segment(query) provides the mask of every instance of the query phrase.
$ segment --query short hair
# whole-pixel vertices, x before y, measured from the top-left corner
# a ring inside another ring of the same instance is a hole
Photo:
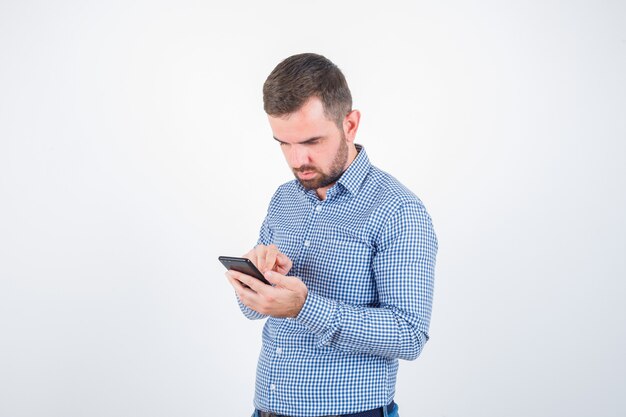
[[[352,109],[352,96],[343,73],[335,64],[323,56],[312,53],[305,53],[290,56],[277,65],[267,78],[263,86],[263,94],[264,110],[268,115],[277,117],[290,114],[298,110],[312,97],[318,97],[323,104],[325,114],[328,119],[334,121],[341,128],[344,118]]]

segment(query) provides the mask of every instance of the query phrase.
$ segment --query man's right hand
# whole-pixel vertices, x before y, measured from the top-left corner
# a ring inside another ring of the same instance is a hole
[[[268,246],[262,245],[258,245],[246,254],[243,256],[251,260],[262,273],[269,271],[274,271],[285,276],[288,273],[292,266],[292,261],[284,254],[280,252],[276,245],[271,244]]]

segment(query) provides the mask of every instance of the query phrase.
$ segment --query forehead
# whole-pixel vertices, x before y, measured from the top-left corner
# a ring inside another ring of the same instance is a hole
[[[324,112],[324,108],[320,99],[316,97],[311,97],[301,108],[290,114],[283,116],[267,116],[275,138],[281,141],[290,143],[303,141],[312,137],[322,137],[335,133],[338,129],[335,123],[327,118]]]

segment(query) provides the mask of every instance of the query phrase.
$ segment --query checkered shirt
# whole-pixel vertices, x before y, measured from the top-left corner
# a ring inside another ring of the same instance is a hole
[[[307,417],[353,413],[382,406],[394,399],[398,359],[413,360],[417,358],[428,338],[432,302],[437,241],[430,218],[421,201],[393,177],[371,165],[363,147],[357,144],[358,156],[335,184],[329,189],[325,200],[320,200],[314,191],[306,191],[296,179],[279,187],[272,199],[260,232],[259,244],[274,244],[294,262],[288,275],[297,277],[305,283],[309,291],[305,304],[297,317],[284,319],[269,317],[264,325],[261,351],[258,363],[254,405],[258,409],[288,416]],[[249,319],[259,319],[267,317],[240,304],[242,310]]]

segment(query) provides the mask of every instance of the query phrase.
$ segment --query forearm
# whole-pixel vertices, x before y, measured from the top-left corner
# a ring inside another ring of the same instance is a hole
[[[409,360],[415,360],[421,352],[424,345],[428,339],[427,326],[420,322],[419,317],[390,306],[384,306],[375,308],[359,306],[340,302],[310,293],[304,307],[296,319],[316,335],[320,346],[328,346],[342,351],[366,353],[381,356]]]

